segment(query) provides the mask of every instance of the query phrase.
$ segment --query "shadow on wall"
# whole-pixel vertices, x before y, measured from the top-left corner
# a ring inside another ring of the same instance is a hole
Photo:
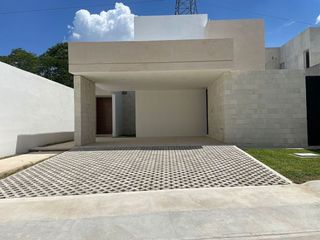
[[[16,150],[16,154],[26,153],[27,152],[31,149],[35,147],[44,146],[50,144],[55,144],[70,141],[72,141],[74,137],[74,132],[57,132],[55,133],[44,133],[38,134],[22,135],[18,135],[17,138]]]

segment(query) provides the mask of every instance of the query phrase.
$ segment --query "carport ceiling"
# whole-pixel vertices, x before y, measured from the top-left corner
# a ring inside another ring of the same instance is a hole
[[[83,73],[79,75],[81,75],[95,82],[96,82],[98,88],[109,90],[132,90],[173,89],[181,89],[204,88],[208,87],[213,80],[218,78],[226,71],[220,70],[202,70],[200,71],[162,71],[156,72],[152,71],[144,72],[120,72],[98,73]]]

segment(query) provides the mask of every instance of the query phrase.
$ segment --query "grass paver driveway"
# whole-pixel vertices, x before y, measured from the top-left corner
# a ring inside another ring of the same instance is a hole
[[[291,183],[287,179],[267,167],[235,146],[216,145],[212,146],[193,146],[130,146],[112,147],[104,149],[81,149],[65,152],[27,169],[0,180],[0,198],[76,195],[102,193],[110,193],[157,190],[174,189],[251,186],[282,185]]]

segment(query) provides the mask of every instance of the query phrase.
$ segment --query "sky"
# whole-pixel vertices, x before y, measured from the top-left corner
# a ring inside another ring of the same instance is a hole
[[[133,15],[167,15],[174,14],[175,0],[120,0],[116,1],[108,0],[0,0],[0,55],[7,55],[15,48],[22,48],[37,54],[41,54],[54,44],[65,41],[90,40],[102,41],[125,40],[131,40],[133,31]],[[265,38],[267,47],[276,47],[280,46],[308,27],[320,26],[320,13],[320,0],[197,0],[199,14],[208,14],[210,20],[233,19],[247,19],[262,18],[265,22]],[[115,5],[116,2],[123,3]]]

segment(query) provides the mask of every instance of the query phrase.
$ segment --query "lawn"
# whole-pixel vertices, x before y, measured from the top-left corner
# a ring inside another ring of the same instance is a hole
[[[294,153],[305,152],[320,153],[320,150],[312,150],[312,151],[304,149],[287,149],[283,148],[279,149],[255,149],[251,148],[249,149],[245,149],[245,151],[254,157],[262,162],[291,180],[295,183],[303,183],[307,181],[316,180],[320,180],[320,158],[302,158],[291,155]]]

